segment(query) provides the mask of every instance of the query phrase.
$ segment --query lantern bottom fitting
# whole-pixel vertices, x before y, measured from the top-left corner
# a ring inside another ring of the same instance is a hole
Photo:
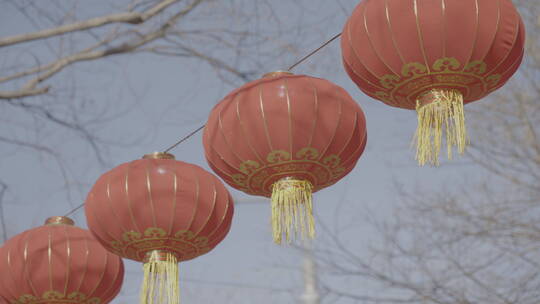
[[[459,154],[463,154],[468,141],[465,123],[463,96],[460,91],[453,89],[431,89],[431,90],[419,96],[417,100],[416,109],[418,117],[418,125],[415,136],[417,150],[416,151],[416,159],[421,166],[429,163],[436,166],[439,165],[439,155],[441,150],[443,138],[443,132],[445,132],[445,137],[448,159],[452,159],[452,150],[455,145]]]
[[[273,184],[272,189],[271,203],[272,213],[271,218],[273,233],[273,238],[275,243],[280,244],[284,236],[288,244],[291,242],[292,236],[296,236],[300,232],[302,239],[307,236],[313,240],[315,234],[313,213],[312,198],[313,185],[308,180],[302,180],[291,177],[287,177],[277,181]]]
[[[178,259],[174,254],[166,251],[159,250],[155,250],[148,253],[143,266],[144,274],[143,284],[141,289],[140,302],[142,304],[179,304],[180,300],[179,289],[178,266]]]

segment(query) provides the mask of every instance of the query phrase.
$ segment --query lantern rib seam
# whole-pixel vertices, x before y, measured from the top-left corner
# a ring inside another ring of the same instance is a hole
[[[216,149],[212,148],[214,152],[218,155],[220,159],[230,167],[236,171],[239,172],[241,172],[241,170],[237,167],[229,163]],[[232,175],[228,174],[227,174],[231,179],[232,177]],[[213,163],[212,161],[211,163]]]
[[[197,237],[199,236],[200,232],[204,230],[208,224],[211,218],[214,211],[215,211],[216,201],[217,195],[216,197],[216,194],[214,196],[212,208],[211,212],[209,212],[209,214],[203,226],[202,224],[201,227],[194,235]],[[212,181],[213,183],[214,189],[214,193],[216,193],[215,191],[215,186],[214,181]]]
[[[191,229],[196,217],[198,208],[199,208],[200,202],[200,182],[198,178],[199,177],[195,175],[196,189],[196,195],[195,208],[193,208],[193,214],[189,224],[186,229],[187,230],[193,232]]]
[[[238,155],[236,153],[232,148],[223,129],[222,120],[221,114],[223,109],[221,108],[218,114],[218,128],[228,149],[240,162],[241,163],[245,161]]]
[[[341,160],[341,155],[343,152],[348,146],[354,136],[355,131],[357,127],[358,121],[358,113],[359,112],[355,111],[355,115],[353,131],[349,133],[351,133],[351,134],[341,150],[335,155],[338,155],[340,158]]]
[[[361,144],[356,149],[349,157],[349,158],[341,162],[342,165],[344,165],[348,163],[351,159],[356,158],[358,157],[354,156],[362,149],[366,147]],[[367,133],[368,132],[364,132],[363,142],[365,139],[366,141]]]
[[[47,232],[48,232],[48,245],[47,252],[49,276],[49,290],[53,290],[52,270],[52,246],[51,248],[52,238],[51,233],[52,229],[50,227]]]
[[[396,72],[383,58],[376,48],[372,41],[370,32],[368,27],[367,16],[368,6],[366,3],[366,6],[363,12],[363,19],[364,29],[366,33],[367,39],[371,48],[375,54],[378,59],[382,62],[385,67],[395,75],[401,78],[401,74]]]
[[[213,180],[212,178],[213,189],[214,195],[212,212],[211,212],[206,224],[207,225],[214,212],[216,212],[216,208],[215,208],[217,201],[217,189],[214,178]],[[210,239],[218,228],[218,226],[217,226],[208,234],[207,238]]]
[[[115,296],[114,291],[111,295],[111,289],[117,285],[119,283],[117,282],[122,266],[122,262],[118,263],[118,265],[117,270],[113,280],[111,280],[111,283],[104,293],[103,291],[104,298],[102,302],[103,303],[107,303]],[[107,252],[106,254],[108,255],[111,254]]]
[[[293,128],[292,124],[293,124],[292,120],[291,105],[289,92],[288,83],[286,78],[283,78],[283,83],[285,88],[287,105],[288,123],[288,135],[289,151],[291,160],[294,158],[292,136],[293,132]]]
[[[232,100],[231,102],[234,103],[236,99],[236,110],[237,118],[239,122],[240,128],[242,132],[243,137],[249,147],[260,162],[264,163],[263,159],[261,157],[257,151],[255,149],[251,143],[248,136],[243,122],[242,121],[240,113],[240,109],[239,105],[240,101],[238,98],[239,94],[237,94]]]
[[[28,258],[28,252],[29,244],[28,240],[30,237],[31,232],[27,232],[26,234],[24,260],[25,265],[24,266],[25,271],[26,275],[26,280],[28,281],[32,291],[33,291],[34,295],[39,296],[40,296],[37,291],[32,281],[28,271],[28,267],[27,267],[29,263]]]
[[[511,71],[514,69],[515,69],[516,65],[520,66],[519,65],[525,52],[525,50],[523,49],[520,56],[517,58],[521,58],[521,60],[517,59],[515,60],[509,68],[502,73],[502,75],[506,75]],[[495,88],[491,90],[494,90],[498,87],[495,87]]]
[[[240,101],[237,96],[241,94],[237,94],[233,99],[231,102],[235,103],[234,102],[236,99],[236,119],[237,117],[239,124],[240,122],[240,129],[247,144],[257,159],[262,163],[264,163],[264,161],[257,151],[253,146],[251,143],[250,138],[248,135],[240,114]]]
[[[105,264],[103,268],[102,266],[102,272],[99,280],[91,292],[87,295],[87,299],[93,298],[92,297],[103,281],[104,276],[107,270],[107,266],[109,261],[109,254],[106,253],[105,256]]]
[[[375,78],[379,79],[380,77],[375,74],[375,73],[369,69],[367,65],[363,63],[355,48],[352,44],[351,38],[350,27],[348,23],[347,25],[347,30],[346,41],[349,45],[349,46],[357,60],[366,70],[369,74],[370,74]],[[383,87],[375,84],[368,80],[366,80],[366,81],[382,90],[387,90]],[[355,74],[362,79],[366,79],[364,77],[360,75],[355,71]]]
[[[94,218],[100,227],[107,227],[107,225],[103,225],[103,224],[100,219],[101,218],[97,216],[93,208],[90,209],[90,211],[94,217]],[[110,234],[106,229],[105,232],[109,239],[113,241],[117,239],[116,238]],[[93,233],[97,235],[99,235],[98,234],[95,230]],[[102,235],[100,235],[96,237],[102,238]],[[122,232],[125,233],[125,231]],[[98,231],[101,232],[103,231]],[[93,196],[92,197],[93,199]]]
[[[317,88],[313,82],[313,79],[308,78],[308,83],[312,86],[314,95],[314,108],[315,116],[314,114],[315,119],[313,121],[312,132],[311,130],[310,138],[308,143],[308,147],[311,147],[313,143],[313,138],[316,130],[318,119],[319,113],[319,109],[318,92]]]
[[[360,75],[353,67],[351,63],[350,64],[344,56],[343,59],[344,65],[346,65],[354,74],[357,77],[379,90],[387,90],[387,89],[375,83]],[[364,65],[360,62],[360,63],[362,66]]]
[[[491,41],[490,46],[485,53],[481,60],[483,62],[484,62],[486,58],[491,51],[492,51],[493,47],[495,44],[496,39],[500,29],[501,15],[501,0],[497,0],[497,10],[498,8],[497,14],[497,18],[496,29],[494,32],[493,37]]]
[[[341,98],[339,98],[339,112],[338,110],[339,115],[336,125],[334,129],[333,134],[328,143],[326,147],[321,153],[319,156],[319,157],[318,161],[322,161],[321,160],[326,153],[328,149],[329,149],[333,142],[337,133],[339,126],[341,123],[343,112],[343,99]]]
[[[8,250],[7,251],[5,262],[7,266],[8,271],[7,271],[11,279],[11,284],[3,284],[4,289],[5,287],[5,292],[8,293],[10,298],[15,298],[15,297],[12,291],[8,286],[13,284],[16,281],[13,277],[13,271],[11,271],[11,249],[6,246],[2,248],[0,248],[0,252],[4,250]],[[23,270],[23,278],[25,274]],[[3,265],[4,261],[2,261]]]
[[[274,150],[273,147],[271,138],[269,133],[267,121],[264,108],[264,103],[262,87],[261,86],[257,86],[257,87],[259,91],[259,102],[262,118],[265,132],[269,146],[270,149],[268,150],[272,151]]]
[[[218,166],[211,159],[207,154],[206,157],[206,158],[209,163],[215,168],[213,169],[222,173],[222,174],[227,176],[228,178],[232,179],[232,175],[226,172]],[[240,172],[239,168],[237,168],[234,166],[228,163],[224,158],[213,146],[209,146],[209,149],[215,153],[222,161],[230,167],[239,172]]]
[[[441,0],[441,7],[443,18],[442,17],[443,23],[443,33],[442,37],[443,47],[443,52],[441,58],[445,58],[447,53],[447,49],[446,51],[447,45],[446,41],[447,33],[447,23],[446,4],[446,0]]]
[[[218,225],[219,229],[221,229],[224,224],[228,214],[229,214],[229,210],[234,207],[232,203],[232,199],[231,195],[227,192],[227,202],[226,209]],[[217,241],[217,243],[216,244],[220,242],[226,235],[230,229],[230,225],[229,224],[229,229],[226,230],[228,231],[223,231],[224,235],[223,236],[219,235],[212,240],[209,240],[209,244],[212,244]],[[232,221],[232,216],[231,219]]]
[[[169,222],[168,236],[172,234],[175,221],[176,217],[177,202],[178,188],[178,175],[176,169],[178,168],[175,166],[173,170],[174,170],[174,189],[173,206],[173,210],[171,214],[171,218]]]
[[[429,63],[427,57],[424,43],[423,39],[423,35],[420,27],[419,18],[418,8],[417,1],[419,0],[414,0],[414,11],[416,24],[418,37],[420,42],[420,47],[424,61],[425,65],[427,69],[427,74],[431,74],[430,64]]]
[[[385,0],[385,9],[386,19],[388,27],[393,44],[394,47],[403,65],[407,64],[406,63],[405,58],[404,58],[402,53],[397,44],[397,42],[395,38],[395,34],[393,30],[393,28],[391,24],[391,20],[389,11],[388,0]]]
[[[84,262],[85,267],[84,272],[79,283],[79,285],[77,289],[77,292],[81,292],[81,288],[88,272],[89,261],[90,251],[89,245],[87,239],[84,239],[85,247],[85,264]]]
[[[66,246],[67,266],[66,272],[66,276],[64,290],[64,297],[67,297],[67,290],[69,283],[71,267],[72,267],[71,262],[71,245],[67,226],[64,225],[63,228],[65,234]]]
[[[463,67],[461,71],[462,72],[464,72],[469,62],[470,63],[471,62],[478,39],[479,27],[479,5],[478,0],[475,0],[476,15],[475,38],[472,45],[470,54],[467,60],[463,62]]]
[[[485,74],[486,78],[489,75],[493,74],[501,65],[507,61],[510,55],[513,51],[515,48],[517,41],[518,38],[520,34],[520,28],[521,24],[520,23],[519,18],[517,18],[515,27],[514,28],[515,36],[514,34],[512,45],[509,49],[503,60],[499,61],[495,68]],[[516,10],[514,13],[519,16],[519,14]]]
[[[157,225],[155,209],[151,188],[151,182],[150,177],[149,166],[152,164],[153,160],[146,160],[145,172],[146,174],[146,186],[148,194],[148,196],[152,218],[153,227],[158,227]]]
[[[232,168],[238,172],[241,172],[240,169],[235,166],[231,164],[220,154],[218,150],[216,150],[213,146],[209,144],[209,148],[228,166]],[[211,158],[205,153],[207,160],[216,168],[222,172],[225,172],[217,166],[214,162],[210,160]],[[232,177],[230,174],[226,173],[223,174],[225,174],[230,178],[232,179]]]
[[[229,211],[233,205],[232,200],[232,198],[229,193],[228,195],[226,209],[224,213],[218,226],[216,227],[219,227],[221,229],[224,224],[225,220],[226,219],[229,212]],[[213,245],[214,247],[213,243],[216,241],[218,241],[220,242],[226,235],[230,229],[230,224],[228,229],[222,233],[224,233],[223,237],[220,235],[213,240],[213,242],[210,242],[210,240],[209,240],[209,244],[212,243],[212,247]]]
[[[125,179],[125,194],[127,202],[129,214],[132,221],[132,223],[134,227],[139,233],[143,234],[143,232],[138,226],[134,217],[132,208],[131,204],[131,200],[129,194],[129,172],[131,165],[131,163],[126,166]]]
[[[110,189],[110,181],[111,177],[110,174],[107,174],[107,182],[106,189],[107,199],[108,205],[114,218],[118,219],[120,218],[113,208],[113,206]],[[127,232],[128,230],[123,226],[122,221],[115,221],[115,223],[117,223],[121,230],[123,234]],[[111,239],[114,239],[112,236]]]

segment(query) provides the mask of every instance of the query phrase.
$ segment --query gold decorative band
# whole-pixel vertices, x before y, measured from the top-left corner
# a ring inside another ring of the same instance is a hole
[[[175,159],[175,156],[171,154],[163,152],[156,152],[148,154],[147,154],[143,156],[143,159]]]
[[[447,92],[455,92],[456,94],[460,94],[462,93],[458,90],[454,89],[449,89],[433,88],[419,95],[417,99],[418,107],[420,108],[427,105],[441,100],[444,99],[443,93],[444,94]]]
[[[67,293],[63,290],[62,292],[53,290],[49,290],[44,292],[41,296],[37,295],[29,294],[23,294],[16,300],[11,301],[10,303],[23,304],[40,304],[55,303],[74,304],[81,303],[94,304],[98,304],[103,303],[101,299],[97,297],[90,297],[85,294],[78,291]]]
[[[65,225],[74,226],[75,222],[70,218],[65,216],[54,216],[46,219],[45,224],[46,225]]]
[[[279,70],[277,71],[271,72],[264,74],[262,78],[271,78],[278,77],[284,75],[294,75],[293,73],[288,71]]]
[[[153,250],[146,253],[145,258],[143,262],[144,263],[159,261],[170,261],[172,256],[173,259],[177,261],[177,259],[174,253],[168,251],[162,250]]]

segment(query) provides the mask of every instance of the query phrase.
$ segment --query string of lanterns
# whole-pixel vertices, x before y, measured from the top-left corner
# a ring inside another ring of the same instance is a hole
[[[204,128],[203,145],[208,164],[217,175],[230,186],[248,194],[270,197],[273,238],[276,243],[290,242],[296,237],[315,237],[312,193],[334,184],[354,169],[367,144],[366,119],[362,110],[346,91],[330,81],[305,75],[294,75],[289,71],[341,35],[342,64],[350,78],[367,95],[394,107],[417,110],[418,120],[416,158],[419,164],[438,165],[440,151],[445,141],[448,158],[452,158],[453,146],[462,154],[469,139],[465,128],[464,105],[484,97],[504,85],[517,70],[524,56],[525,27],[511,0],[414,0],[408,1],[364,0],[359,3],[346,23],[343,31],[284,71],[269,73],[234,90],[211,110],[207,123],[163,152],[148,154],[141,159],[122,164],[103,174],[91,189],[84,204],[89,231],[77,228],[67,216],[79,209],[71,210],[66,216],[49,218],[44,226],[28,230],[8,240],[0,249],[0,303],[21,304],[50,303],[75,303],[104,304],[110,302],[121,288],[124,271],[121,257],[144,263],[144,275],[140,302],[144,304],[179,303],[178,263],[195,258],[215,248],[226,236],[230,228],[234,209],[232,197],[219,179],[198,166],[175,160],[170,150]]]

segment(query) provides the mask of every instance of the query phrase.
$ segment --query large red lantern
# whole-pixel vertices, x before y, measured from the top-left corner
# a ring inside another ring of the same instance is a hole
[[[284,234],[289,242],[293,234],[299,230],[310,237],[314,236],[311,194],[335,183],[351,171],[365,148],[367,138],[365,117],[362,111],[346,91],[331,82],[317,78],[285,72],[274,72],[266,75],[261,79],[246,84],[230,93],[211,111],[203,137],[206,158],[213,170],[231,186],[249,194],[271,197],[273,236],[275,242],[280,243]]]
[[[174,160],[174,155],[163,153],[148,154],[142,159],[123,164],[102,175],[97,181],[88,195],[85,208],[89,228],[105,248],[120,256],[144,263],[144,280],[141,292],[141,303],[179,303],[178,280],[178,262],[192,259],[208,252],[224,239],[230,228],[234,209],[232,198],[222,183],[214,176],[198,166]]]
[[[459,152],[463,154],[467,141],[464,118],[463,104],[480,99],[504,85],[519,67],[523,57],[525,35],[523,21],[510,0],[362,0],[344,27],[341,43],[344,66],[350,77],[366,94],[391,106],[407,109],[416,109],[418,113],[417,146],[416,157],[421,165],[427,163],[438,164],[438,157],[442,141],[442,133],[445,128],[448,157],[452,158],[452,147],[456,145]]]
[[[0,250],[0,297],[5,298],[6,303],[17,304],[59,303],[88,304],[102,304],[109,303],[119,292],[123,281],[124,267],[121,259],[103,248],[93,237],[90,232],[73,226],[73,221],[66,217],[53,217],[46,220],[46,225],[26,231],[8,240]]]

